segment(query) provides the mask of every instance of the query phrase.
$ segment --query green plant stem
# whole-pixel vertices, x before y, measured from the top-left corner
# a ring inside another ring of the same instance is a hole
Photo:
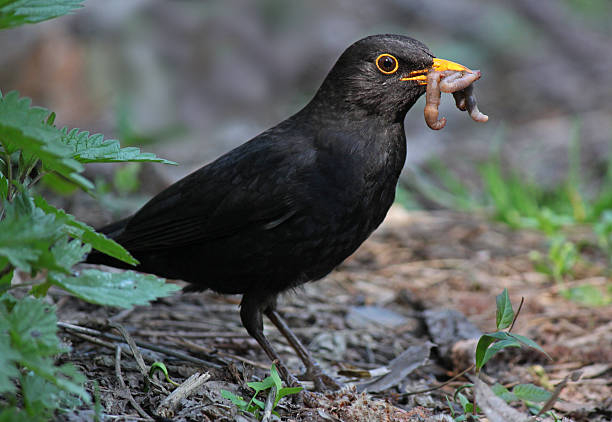
[[[3,158],[6,164],[7,170],[7,175],[6,173],[8,184],[7,201],[11,203],[12,195],[12,190],[13,186],[12,179],[12,164],[11,159],[9,154],[5,151],[3,155]]]
[[[24,184],[26,180],[30,174],[34,169],[39,162],[39,160],[35,160],[31,165],[27,167],[21,176],[20,179],[21,184]],[[29,185],[30,186],[35,183],[30,182]],[[36,181],[39,180],[37,177]]]
[[[47,172],[44,172],[41,170],[36,177],[33,180],[32,179],[28,185],[28,189],[29,188],[37,183],[43,176],[47,174]]]
[[[1,278],[7,274],[13,269],[12,265],[7,265],[4,269],[0,270],[0,278]],[[0,217],[1,219],[1,214]],[[12,286],[11,287],[12,289]]]

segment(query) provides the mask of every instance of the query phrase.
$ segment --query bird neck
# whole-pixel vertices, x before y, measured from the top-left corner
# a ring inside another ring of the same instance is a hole
[[[409,95],[402,104],[392,103],[387,104],[381,94],[360,91],[355,87],[349,84],[338,84],[334,79],[328,77],[312,99],[301,112],[312,115],[327,116],[328,120],[343,121],[354,123],[366,121],[372,123],[377,122],[382,125],[397,124],[403,122],[407,113],[421,95]]]

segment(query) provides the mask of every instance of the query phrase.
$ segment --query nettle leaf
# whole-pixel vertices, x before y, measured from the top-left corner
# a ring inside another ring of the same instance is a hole
[[[540,387],[538,387],[532,384],[518,384],[512,389],[512,393],[521,400],[525,401],[536,402],[545,402],[550,398],[552,393]]]
[[[14,363],[18,360],[20,355],[14,350],[11,347],[9,334],[4,330],[4,321],[0,315],[0,327],[2,327],[2,332],[0,332],[0,393],[11,392],[15,391],[16,387],[12,380],[18,377],[20,373]]]
[[[0,29],[15,27],[23,24],[40,22],[61,16],[69,13],[75,9],[82,7],[81,3],[85,0],[5,0],[0,2]]]
[[[19,150],[27,158],[36,157],[42,161],[44,171],[53,171],[86,190],[93,188],[93,184],[78,173],[83,170],[83,166],[71,156],[71,149],[61,142],[62,132],[56,128],[46,123],[49,115],[49,110],[39,107],[31,107],[31,100],[27,98],[20,98],[15,90],[3,96],[0,92],[0,142],[9,154]]]
[[[69,240],[67,236],[66,236],[54,244],[50,251],[54,259],[54,263],[69,272],[72,267],[83,260],[84,256],[91,251],[91,246],[84,244],[79,240]]]
[[[83,242],[91,245],[94,249],[127,263],[132,264],[138,264],[138,261],[130,255],[128,251],[119,244],[102,234],[97,232],[90,226],[75,219],[75,217],[65,212],[64,210],[58,209],[47,203],[45,199],[40,196],[34,198],[34,204],[46,213],[55,215],[56,219],[64,224],[65,231],[72,237],[79,239]]]
[[[96,304],[128,308],[134,305],[144,305],[157,298],[167,296],[181,288],[174,284],[167,283],[162,279],[154,276],[128,271],[120,273],[112,273],[89,269],[82,271],[79,275],[67,277],[60,275],[50,277],[50,282],[84,300]]]
[[[61,130],[62,136],[61,140],[63,144],[71,148],[72,156],[81,163],[125,162],[153,162],[176,165],[177,163],[157,157],[154,153],[142,153],[139,148],[133,147],[129,147],[121,148],[118,140],[110,139],[104,139],[103,134],[95,134],[90,136],[89,132],[76,129],[69,130],[65,128]]]
[[[90,398],[83,387],[84,378],[72,365],[56,367],[54,363],[55,356],[69,351],[61,343],[57,335],[57,320],[54,307],[47,304],[41,300],[28,297],[17,300],[6,294],[0,297],[0,326],[2,330],[0,337],[0,347],[10,350],[6,353],[0,353],[4,361],[2,367],[3,373],[0,377],[0,384],[6,385],[6,379],[14,378],[14,369],[7,369],[11,363],[21,375],[19,368],[26,368],[66,392],[77,395],[88,402]]]
[[[12,265],[28,273],[37,268],[37,264],[50,249],[54,242],[62,236],[63,224],[57,221],[54,215],[45,214],[42,210],[34,208],[27,195],[17,195],[14,202],[5,204],[5,217],[0,223],[0,256],[5,256]]]
[[[507,289],[505,287],[502,293],[496,297],[497,310],[496,311],[496,325],[498,330],[504,329],[509,327],[512,322],[514,317],[514,313]]]

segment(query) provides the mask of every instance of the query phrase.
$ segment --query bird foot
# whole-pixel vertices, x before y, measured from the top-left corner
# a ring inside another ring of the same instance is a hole
[[[343,386],[342,384],[337,382],[334,378],[328,375],[324,372],[317,365],[307,369],[306,373],[305,373],[302,378],[313,381],[315,391],[320,392],[324,392],[335,391],[340,390]]]

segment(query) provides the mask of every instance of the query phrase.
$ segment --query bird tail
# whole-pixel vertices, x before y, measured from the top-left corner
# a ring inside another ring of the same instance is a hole
[[[85,263],[94,264],[105,265],[117,268],[126,269],[136,269],[136,267],[105,254],[96,250],[92,250],[85,258],[83,262]],[[97,230],[99,232],[116,241],[117,241],[124,230],[131,217],[112,223]]]

